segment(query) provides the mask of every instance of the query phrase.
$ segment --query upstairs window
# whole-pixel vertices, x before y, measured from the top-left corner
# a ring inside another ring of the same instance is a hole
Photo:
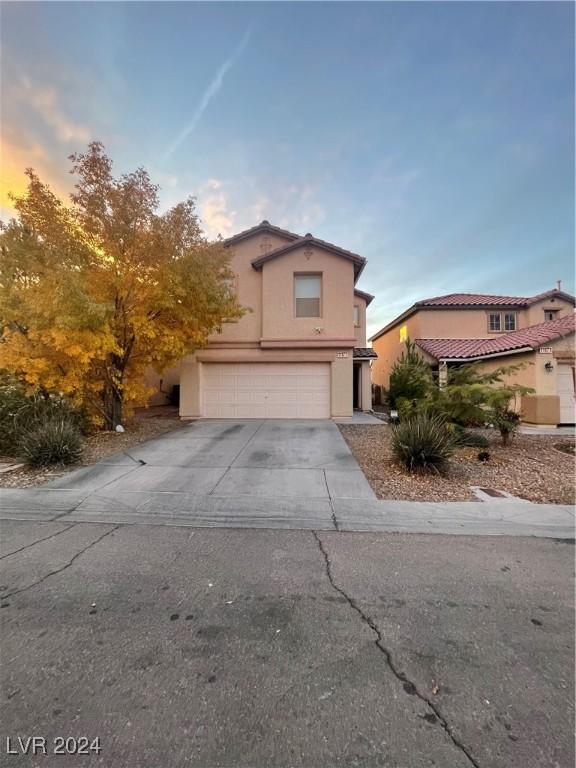
[[[558,315],[558,310],[544,310],[544,320],[547,321],[551,321],[556,319]]]
[[[353,320],[355,328],[360,326],[360,316],[359,305],[354,305],[353,310]]]
[[[295,312],[295,317],[321,317],[321,287],[322,279],[320,274],[296,274],[294,278]]]
[[[492,332],[497,332],[501,331],[501,317],[500,313],[489,313],[489,330]]]
[[[493,313],[489,313],[488,320],[488,328],[490,332],[509,332],[517,330],[517,316],[515,312],[506,312],[504,313],[497,312]]]

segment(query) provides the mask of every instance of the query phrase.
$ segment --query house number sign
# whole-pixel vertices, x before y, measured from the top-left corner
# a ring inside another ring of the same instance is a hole
[[[348,352],[337,352],[337,358],[347,358],[348,356]]]
[[[539,350],[538,350],[540,354],[551,354],[552,352],[552,347],[540,347]]]

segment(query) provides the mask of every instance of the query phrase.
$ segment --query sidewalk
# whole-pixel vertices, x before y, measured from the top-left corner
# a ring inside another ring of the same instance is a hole
[[[529,536],[574,539],[575,513],[573,507],[566,505],[535,504],[518,499],[502,499],[487,501],[437,503],[381,500],[365,498],[338,498],[316,499],[293,497],[199,495],[185,492],[126,492],[49,489],[0,489],[0,519],[50,520],[128,524],[171,525],[196,527],[285,529],[425,533],[462,535]]]

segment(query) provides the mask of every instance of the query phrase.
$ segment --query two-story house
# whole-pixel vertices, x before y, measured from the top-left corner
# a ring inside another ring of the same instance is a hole
[[[387,388],[393,365],[403,352],[407,337],[416,342],[423,356],[439,373],[440,382],[447,366],[478,361],[484,370],[522,363],[523,367],[512,378],[517,382],[534,389],[534,395],[523,398],[519,406],[524,421],[536,424],[574,423],[575,390],[574,349],[574,297],[562,291],[560,285],[555,289],[530,297],[499,296],[458,293],[418,301],[370,338],[378,357],[371,371],[374,383]]]
[[[180,385],[180,414],[182,418],[282,418],[315,419],[352,416],[353,408],[371,410],[371,386],[370,363],[376,354],[366,346],[366,309],[374,297],[354,287],[367,262],[363,257],[308,234],[301,236],[264,222],[227,239],[224,244],[231,250],[231,269],[235,276],[233,286],[240,304],[249,310],[240,320],[224,323],[221,332],[212,336],[207,346],[184,358],[177,372],[170,373],[171,381]]]

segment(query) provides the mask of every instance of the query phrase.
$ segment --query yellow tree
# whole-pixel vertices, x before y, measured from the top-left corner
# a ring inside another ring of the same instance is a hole
[[[116,178],[112,175],[112,163],[100,142],[92,142],[85,153],[69,157],[77,181],[69,204],[60,201],[30,168],[27,172],[29,183],[25,195],[13,198],[18,217],[3,225],[0,235],[0,366],[34,387],[65,393],[112,429],[120,423],[126,410],[145,403],[151,392],[145,383],[144,371],[151,366],[160,371],[196,348],[205,345],[209,336],[225,321],[240,318],[244,312],[230,289],[229,254],[220,242],[208,242],[203,235],[192,197],[163,213],[159,212],[158,188],[143,168]]]

